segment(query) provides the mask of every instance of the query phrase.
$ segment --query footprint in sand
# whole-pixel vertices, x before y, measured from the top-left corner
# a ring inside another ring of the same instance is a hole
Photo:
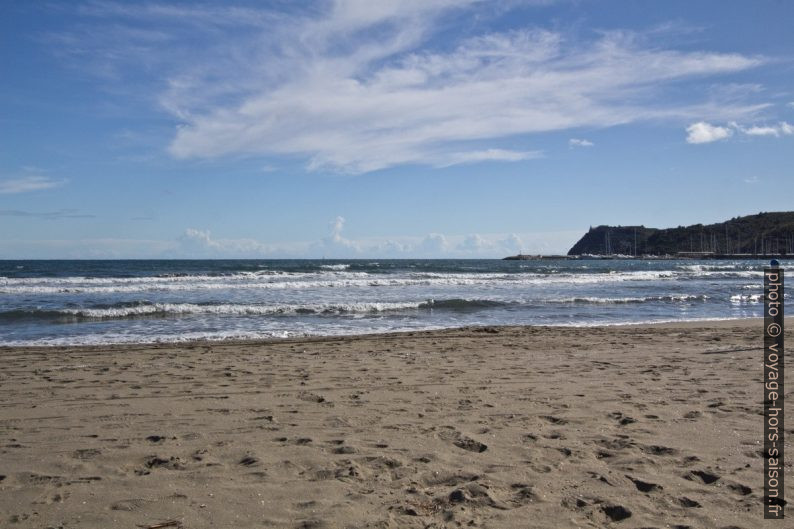
[[[246,455],[238,461],[238,465],[249,467],[259,464],[260,460],[257,458],[251,455]]]
[[[141,476],[150,474],[151,470],[158,468],[161,468],[171,470],[184,470],[185,466],[178,457],[173,456],[167,459],[154,455],[147,458],[144,463],[144,468],[136,469],[135,474]]]
[[[555,431],[550,433],[543,436],[548,439],[559,440],[564,440],[567,438],[562,433],[558,431]]]
[[[668,447],[657,445],[639,445],[640,450],[647,454],[657,456],[670,456],[675,455],[679,452],[676,449]]]
[[[626,475],[627,478],[634,483],[635,487],[640,491],[646,493],[661,490],[664,488],[662,486],[654,483],[648,482]]]
[[[602,457],[612,457],[616,453],[620,453],[636,446],[636,443],[627,436],[620,435],[613,438],[599,438],[595,439],[591,442],[600,448],[596,452],[602,454]]]
[[[465,504],[470,507],[488,507],[500,510],[507,510],[511,508],[508,505],[494,498],[490,490],[481,484],[474,482],[470,482],[459,488],[456,488],[445,496],[437,497],[434,502],[440,506],[450,506],[460,504]]]
[[[479,453],[485,452],[489,448],[485,444],[466,436],[452,427],[445,427],[447,429],[439,433],[439,438],[440,438],[451,443],[459,448],[472,452]]]
[[[719,480],[720,476],[706,471],[694,470],[683,476],[685,480],[686,479],[692,481],[699,481],[705,484],[711,484]]]
[[[480,475],[473,473],[463,472],[435,471],[421,475],[420,480],[426,487],[449,486],[455,486],[461,483],[466,483],[480,479]]]
[[[323,396],[309,392],[302,392],[297,395],[299,399],[307,402],[322,403],[326,402],[326,400]]]
[[[602,511],[610,520],[614,522],[618,522],[626,519],[632,516],[632,512],[627,508],[623,506],[615,504],[606,504],[601,506]]]
[[[744,496],[748,495],[752,493],[752,489],[750,487],[737,483],[729,484],[727,487],[734,492],[740,495]]]
[[[300,522],[296,525],[296,529],[323,529],[329,526],[328,524],[322,520],[310,519],[312,520],[305,520]]]
[[[73,458],[85,461],[93,459],[101,454],[101,450],[92,448],[86,449],[79,449],[72,453]]]
[[[637,422],[637,420],[629,416],[624,415],[622,412],[615,411],[608,414],[608,418],[609,417],[617,421],[619,425],[624,426]]]
[[[532,486],[524,483],[514,483],[510,485],[510,487],[514,494],[510,502],[517,507],[538,501],[538,497],[534,492]]]
[[[553,469],[549,466],[544,464],[531,461],[525,462],[529,468],[534,471],[543,474],[550,473]]]
[[[121,500],[114,502],[110,505],[111,510],[120,511],[126,511],[130,512],[135,511],[141,509],[147,505],[151,500],[140,498],[134,498],[128,499]]]
[[[691,499],[687,497],[682,497],[677,499],[677,502],[682,506],[686,508],[699,508],[703,506],[695,500]]]
[[[546,415],[539,417],[553,424],[561,425],[565,425],[569,422],[565,419],[554,416],[549,415]]]

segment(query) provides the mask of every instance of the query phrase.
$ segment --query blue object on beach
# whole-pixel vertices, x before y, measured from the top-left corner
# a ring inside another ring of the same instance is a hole
[[[778,260],[774,259],[772,259],[770,263],[770,266],[775,268],[779,267],[779,263]]]

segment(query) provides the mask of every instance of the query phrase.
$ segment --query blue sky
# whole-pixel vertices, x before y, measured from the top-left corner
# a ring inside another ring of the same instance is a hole
[[[331,0],[315,2],[3,2],[0,17],[0,258],[201,257],[497,257],[518,252],[564,253],[591,224],[635,224],[658,227],[711,222],[760,211],[791,210],[794,193],[794,3],[782,1],[491,1],[405,0],[401,2]]]

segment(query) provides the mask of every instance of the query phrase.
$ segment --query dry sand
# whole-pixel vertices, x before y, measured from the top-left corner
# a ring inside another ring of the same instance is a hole
[[[482,527],[499,528],[605,527],[782,528],[793,524],[762,520],[762,345],[760,321],[595,328],[485,328],[262,343],[222,343],[84,348],[0,349],[0,527],[69,528],[161,527],[398,528]]]

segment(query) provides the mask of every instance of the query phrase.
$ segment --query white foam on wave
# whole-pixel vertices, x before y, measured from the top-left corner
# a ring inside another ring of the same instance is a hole
[[[332,265],[320,265],[320,268],[326,270],[333,270],[337,271],[346,270],[350,268],[350,264],[334,264]]]
[[[209,275],[205,274],[183,274],[131,277],[87,277],[83,276],[49,277],[11,278],[0,276],[0,287],[62,285],[100,286],[151,284],[192,283],[213,282],[268,281],[279,281],[287,279],[314,278],[329,276],[337,276],[338,274],[326,272],[295,272],[262,270],[254,272],[245,271],[228,274]],[[352,272],[343,275],[347,277],[366,277],[370,275],[365,272]]]
[[[103,333],[80,335],[70,335],[57,337],[3,342],[2,346],[17,347],[38,347],[79,346],[137,344],[178,343],[205,341],[256,340],[292,338],[310,336],[308,333],[279,330],[267,331],[243,331],[231,330],[229,331],[199,332],[185,332],[177,334],[166,334],[149,336],[138,334],[116,333]]]
[[[301,277],[274,278],[270,277],[238,279],[231,281],[226,276],[193,276],[171,278],[170,282],[162,278],[126,278],[116,283],[106,284],[92,280],[81,283],[70,278],[61,284],[55,283],[40,284],[0,283],[0,293],[9,294],[108,293],[159,292],[166,291],[288,289],[351,288],[418,286],[535,285],[544,285],[552,283],[577,284],[589,284],[633,281],[675,280],[675,274],[670,271],[627,271],[623,272],[571,274],[565,273],[550,275],[530,273],[508,274],[460,274],[413,273],[405,275],[375,275],[361,272],[333,271],[334,277],[327,279],[318,279],[318,274],[305,274]]]
[[[62,314],[77,317],[97,319],[112,319],[152,315],[201,315],[226,315],[247,316],[310,313],[321,314],[366,313],[381,312],[419,308],[424,302],[370,302],[341,304],[277,305],[212,304],[168,303],[157,303],[123,307],[64,309],[57,311]]]
[[[706,295],[665,295],[661,296],[631,297],[613,298],[591,297],[574,297],[558,299],[545,300],[546,303],[583,303],[606,304],[641,303],[658,301],[663,302],[705,301],[710,297]]]
[[[361,336],[395,332],[439,330],[457,327],[432,324],[411,325],[372,327],[366,329],[345,327],[331,327],[310,331],[288,330],[246,331],[237,330],[219,331],[199,331],[149,335],[120,333],[102,333],[64,336],[26,340],[3,341],[2,346],[13,347],[37,347],[82,346],[137,344],[184,343],[200,341],[223,342],[223,341],[264,340],[327,336]]]
[[[149,336],[137,334],[117,333],[102,333],[82,335],[70,335],[58,337],[8,341],[1,345],[11,347],[27,347],[83,346],[102,345],[180,343],[202,341],[210,341],[215,342],[245,340],[263,340],[326,336],[361,336],[377,334],[385,332],[426,331],[461,328],[461,325],[424,325],[361,329],[341,328],[330,328],[314,331],[273,330],[265,331],[243,331],[235,330],[206,332],[202,331],[190,332],[181,332],[177,334],[162,334]],[[721,321],[735,321],[745,319],[738,317],[701,317],[703,318],[652,319],[637,321],[624,320],[612,321],[566,322],[551,323],[547,322],[533,324],[551,327],[561,327],[580,328],[584,327],[637,326],[658,324]]]
[[[675,268],[680,274],[685,276],[700,277],[759,277],[763,275],[763,271],[752,265],[680,265]]]
[[[50,309],[30,309],[12,312],[22,312],[33,318],[40,313],[43,318],[61,317],[65,318],[105,320],[157,316],[174,316],[205,315],[231,316],[327,315],[360,314],[418,309],[463,310],[492,309],[498,307],[513,307],[522,305],[553,304],[601,304],[658,303],[677,303],[709,300],[709,295],[682,294],[635,297],[600,297],[594,296],[554,298],[520,297],[463,298],[412,300],[386,302],[372,301],[295,304],[286,303],[272,304],[198,303],[139,302],[132,304],[128,303],[110,306]]]
[[[737,270],[751,270],[756,268],[756,266],[751,264],[727,263],[723,264],[707,264],[679,265],[675,267],[678,269],[698,272],[705,271]]]
[[[738,294],[730,296],[730,301],[733,303],[759,303],[763,301],[763,294]]]
[[[715,321],[738,321],[748,319],[747,317],[701,317],[699,318],[679,318],[673,319],[667,318],[651,319],[635,321],[628,320],[610,321],[571,322],[551,323],[544,323],[543,326],[554,327],[571,327],[575,328],[625,326],[635,326],[665,324],[710,322]]]

